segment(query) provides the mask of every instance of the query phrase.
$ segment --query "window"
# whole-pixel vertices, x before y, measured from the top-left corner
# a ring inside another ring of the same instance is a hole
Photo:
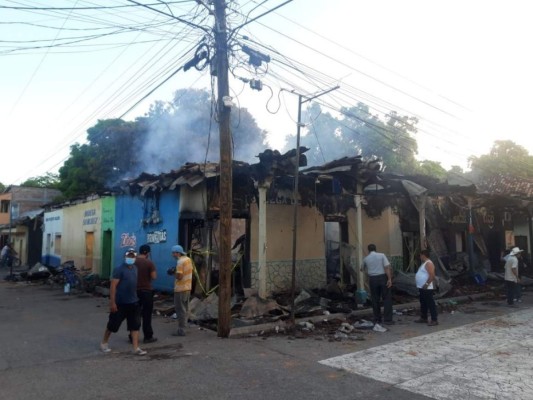
[[[0,213],[8,213],[9,211],[10,204],[10,200],[1,200],[0,205]]]

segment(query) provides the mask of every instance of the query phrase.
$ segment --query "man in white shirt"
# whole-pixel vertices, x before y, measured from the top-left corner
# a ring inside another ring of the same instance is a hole
[[[386,256],[382,253],[378,253],[375,244],[369,244],[368,247],[369,254],[363,259],[363,267],[369,278],[369,285],[373,309],[374,324],[382,323],[380,303],[383,299],[384,317],[383,323],[387,325],[394,324],[393,318],[391,286],[392,288],[392,268]]]
[[[507,304],[511,307],[515,306],[514,301],[517,294],[517,290],[518,286],[519,278],[518,268],[519,264],[518,257],[520,257],[522,251],[518,247],[514,247],[511,251],[507,257],[505,264],[505,275],[504,277],[507,290]]]

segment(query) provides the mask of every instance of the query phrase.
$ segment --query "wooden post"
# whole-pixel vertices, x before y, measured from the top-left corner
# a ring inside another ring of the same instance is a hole
[[[218,337],[229,337],[231,326],[231,254],[232,190],[232,155],[230,122],[231,102],[229,94],[226,14],[226,0],[214,0],[215,16],[215,33],[217,70],[218,112],[220,143],[220,224],[219,251],[219,304]]]

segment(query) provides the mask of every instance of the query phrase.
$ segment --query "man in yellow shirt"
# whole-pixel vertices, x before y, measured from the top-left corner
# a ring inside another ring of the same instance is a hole
[[[178,330],[172,335],[177,336],[185,336],[185,329],[188,317],[188,307],[192,283],[193,268],[191,259],[186,254],[181,245],[174,245],[171,250],[173,258],[176,258],[177,262],[175,273],[174,298],[174,304],[178,322]]]

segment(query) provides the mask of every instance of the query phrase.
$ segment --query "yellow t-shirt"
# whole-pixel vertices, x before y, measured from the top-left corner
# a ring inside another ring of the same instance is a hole
[[[191,291],[192,287],[192,281],[193,269],[192,262],[190,258],[186,256],[181,256],[177,261],[175,285],[174,288],[174,292],[178,292]],[[178,273],[182,274],[182,279],[177,279]]]

